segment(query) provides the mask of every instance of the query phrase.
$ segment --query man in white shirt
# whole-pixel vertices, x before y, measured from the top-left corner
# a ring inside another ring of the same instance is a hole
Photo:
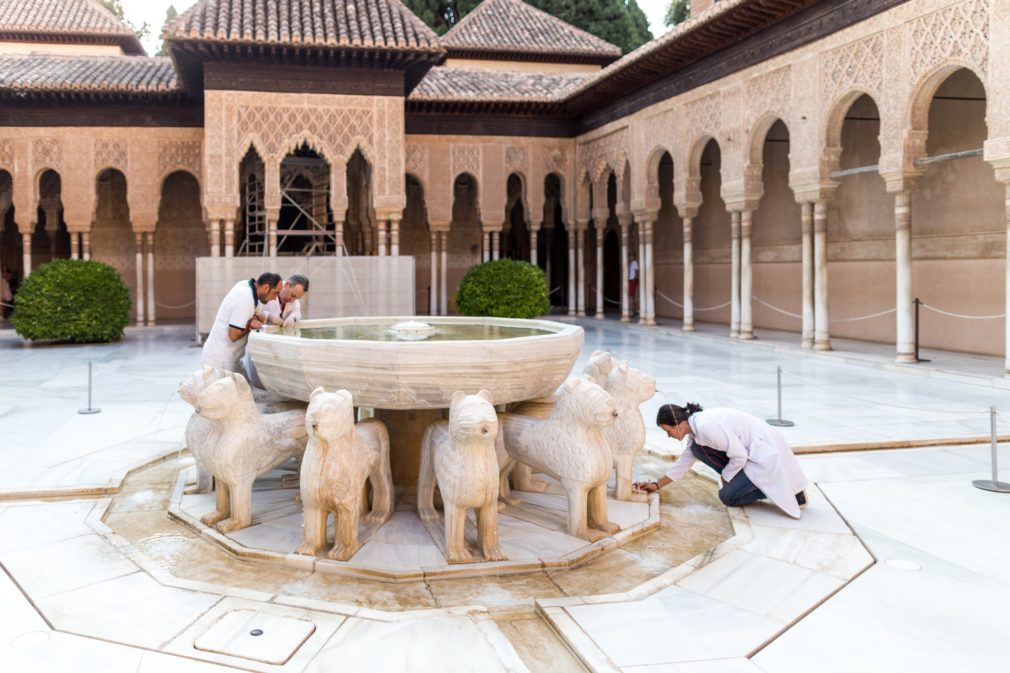
[[[277,273],[267,272],[260,275],[258,279],[243,280],[235,284],[222,301],[211,330],[203,346],[202,357],[202,364],[212,366],[226,372],[236,372],[243,355],[248,335],[251,330],[262,328],[262,323],[255,316],[257,301],[268,302],[277,297],[282,287],[282,279]]]
[[[309,280],[306,276],[299,274],[293,274],[284,284],[277,298],[260,306],[259,313],[265,324],[269,324],[286,327],[290,327],[301,318],[301,309],[300,300],[309,290]]]

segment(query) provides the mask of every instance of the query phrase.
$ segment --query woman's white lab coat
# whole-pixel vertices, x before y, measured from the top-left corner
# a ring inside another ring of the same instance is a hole
[[[716,408],[695,413],[688,420],[696,443],[726,452],[730,461],[721,474],[727,483],[741,471],[776,505],[791,516],[799,519],[800,511],[795,495],[807,487],[809,483],[802,471],[788,443],[779,432],[759,419],[743,412],[727,408]]]

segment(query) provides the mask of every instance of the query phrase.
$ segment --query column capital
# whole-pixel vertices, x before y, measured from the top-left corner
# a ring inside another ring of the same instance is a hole
[[[429,229],[432,233],[444,232],[448,232],[450,230],[451,224],[450,222],[443,222],[429,221],[428,225]]]
[[[658,217],[658,211],[648,210],[633,211],[633,218],[635,222],[640,223],[648,222],[650,223],[655,221]]]
[[[609,208],[594,208],[591,213],[592,217],[591,218],[594,224],[599,228],[599,223],[603,223],[604,226],[610,215],[610,211]]]
[[[576,219],[575,222],[576,225],[575,230],[587,231],[590,219],[586,218],[587,219]]]
[[[918,170],[902,170],[891,172],[881,174],[886,183],[886,190],[890,193],[897,193],[911,191],[925,172],[917,169]]]
[[[814,183],[802,185],[795,185],[791,186],[794,193],[795,201],[800,204],[806,203],[831,202],[838,187],[838,183],[834,182],[828,182],[826,183]]]

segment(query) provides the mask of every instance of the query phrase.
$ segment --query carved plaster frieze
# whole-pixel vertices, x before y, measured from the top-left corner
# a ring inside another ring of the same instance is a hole
[[[115,168],[125,172],[129,166],[128,142],[121,139],[101,139],[94,140],[93,168],[97,171],[109,168]]]
[[[745,86],[745,98],[747,109],[747,117],[752,123],[768,113],[772,113],[786,121],[790,111],[792,79],[790,66],[786,66],[761,75],[748,81]]]
[[[865,38],[839,47],[821,55],[821,93],[824,106],[831,106],[839,96],[856,89],[866,91],[872,95],[879,101],[883,90],[885,45],[883,33],[876,33]]]
[[[50,168],[58,170],[62,164],[63,147],[61,141],[55,138],[37,138],[32,140],[32,158],[35,169],[46,168]]]
[[[580,173],[584,175],[588,173],[592,182],[597,183],[608,168],[618,173],[622,171],[627,158],[627,149],[630,144],[630,134],[627,126],[578,146]]]
[[[200,141],[172,140],[161,140],[159,144],[159,174],[163,175],[178,170],[185,170],[198,177],[202,174],[202,150]]]
[[[911,81],[913,85],[924,74],[946,61],[958,61],[972,65],[984,82],[988,71],[990,14],[987,0],[970,0],[915,19],[906,24],[906,42],[910,51]]]
[[[14,140],[10,138],[0,140],[0,166],[8,171],[13,172],[15,159],[15,147]]]
[[[480,182],[481,176],[481,146],[474,144],[467,144],[465,145],[452,145],[451,150],[451,172],[454,177],[467,172]]]
[[[523,146],[513,145],[505,147],[505,163],[506,173],[519,172],[529,178],[529,153],[527,148]]]
[[[406,172],[411,173],[426,183],[428,170],[428,156],[427,147],[420,144],[408,143],[405,148],[405,160]]]

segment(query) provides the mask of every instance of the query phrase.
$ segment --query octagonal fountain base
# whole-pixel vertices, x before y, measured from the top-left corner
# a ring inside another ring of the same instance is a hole
[[[565,496],[557,484],[546,478],[550,485],[545,493],[513,492],[521,501],[520,505],[509,506],[499,513],[499,540],[508,561],[448,564],[416,513],[413,491],[398,489],[396,511],[384,525],[361,524],[358,533],[363,546],[348,562],[336,561],[294,553],[302,540],[303,515],[297,487],[285,487],[293,481],[291,471],[276,470],[257,481],[253,492],[253,525],[226,535],[202,524],[199,519],[214,508],[214,494],[185,494],[186,484],[195,481],[193,470],[180,473],[169,506],[169,515],[238,557],[255,561],[333,574],[395,582],[428,579],[503,575],[573,567],[639,537],[660,526],[659,495],[651,494],[648,503],[626,502],[608,498],[608,518],[622,528],[618,533],[590,542],[565,533],[566,509]],[[476,532],[472,512],[467,527],[467,544],[475,549]],[[331,518],[329,535],[333,535]]]

